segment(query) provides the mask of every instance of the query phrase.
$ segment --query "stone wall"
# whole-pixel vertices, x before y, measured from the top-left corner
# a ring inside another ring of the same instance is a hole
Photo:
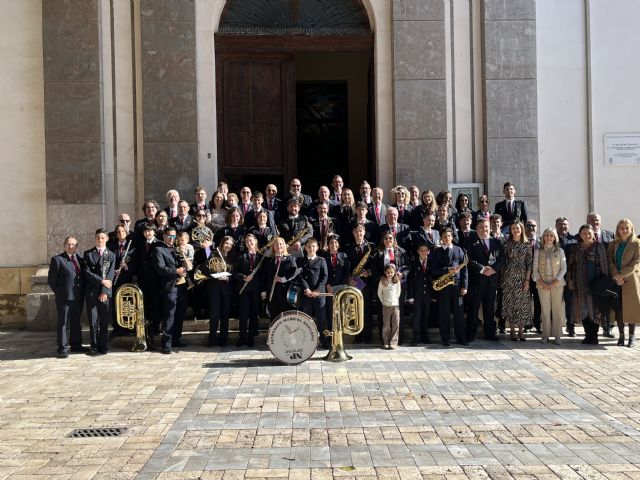
[[[197,110],[195,29],[195,5],[193,0],[141,0],[141,26],[143,101],[144,173],[144,193],[146,198],[154,198],[164,205],[164,195],[169,188],[177,188],[182,197],[191,201],[198,177]]]
[[[538,168],[536,50],[536,6],[534,0],[484,0],[484,37],[485,127],[485,140],[488,194],[496,200],[502,197],[503,184],[508,181],[515,184],[518,197],[526,201],[531,219],[539,216],[539,177]]]
[[[425,186],[437,192],[447,188],[447,128],[445,26],[445,4],[440,0],[393,0],[394,97],[395,141],[395,171],[396,183],[409,185],[413,184]]]
[[[104,223],[102,89],[100,45],[100,20],[98,0],[42,0],[45,129],[48,254],[52,255],[61,251],[64,237],[71,234],[78,237],[81,251],[93,245],[93,233]]]
[[[9,327],[24,327],[26,323],[27,294],[31,293],[31,278],[37,270],[37,267],[28,267],[26,268],[4,268],[0,269],[0,327],[4,328]]]

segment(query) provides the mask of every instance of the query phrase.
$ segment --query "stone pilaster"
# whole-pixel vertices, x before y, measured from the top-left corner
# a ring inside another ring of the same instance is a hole
[[[509,180],[516,186],[518,197],[526,201],[532,218],[539,216],[539,188],[537,124],[536,35],[536,13],[535,0],[484,0],[483,36],[485,96],[485,136],[488,194],[497,201],[502,197],[502,185]]]
[[[44,108],[45,118],[48,255],[61,251],[64,237],[68,235],[78,236],[82,250],[93,245],[93,232],[104,223],[102,92],[101,74],[99,5],[97,0],[42,0],[42,11],[44,82]]]
[[[144,190],[145,198],[154,198],[163,204],[166,191],[171,188],[176,188],[184,199],[191,201],[193,189],[198,181],[197,141],[197,110],[195,29],[195,5],[193,0],[141,0],[142,78],[143,84]]]
[[[395,169],[396,183],[408,185],[416,184],[422,188],[427,187],[437,192],[447,187],[447,165],[446,142],[447,134],[446,117],[447,113],[446,92],[445,10],[443,0],[393,0],[394,99],[395,145]]]

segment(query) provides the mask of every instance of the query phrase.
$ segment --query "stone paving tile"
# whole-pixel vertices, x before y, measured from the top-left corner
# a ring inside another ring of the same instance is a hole
[[[265,349],[237,351],[194,347],[168,357],[152,353],[135,354],[116,348],[106,358],[75,355],[64,361],[52,358],[52,335],[11,331],[0,334],[0,478],[208,478],[217,480],[251,478],[325,479],[424,478],[615,478],[640,478],[640,383],[638,350],[616,347],[610,342],[594,348],[580,345],[578,339],[568,339],[561,348],[540,345],[474,342],[473,348],[402,347],[392,353],[369,347],[348,347],[355,359],[345,364],[329,364],[316,358],[294,367],[278,365]],[[129,428],[122,438],[66,438],[72,429],[97,426],[123,426]]]

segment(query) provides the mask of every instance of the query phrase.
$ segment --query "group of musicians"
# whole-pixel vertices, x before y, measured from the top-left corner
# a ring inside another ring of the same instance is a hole
[[[112,325],[111,337],[129,334],[115,319],[114,296],[123,283],[137,283],[143,293],[149,348],[157,348],[154,337],[161,334],[160,351],[169,355],[174,347],[186,346],[182,339],[182,325],[190,306],[195,316],[209,317],[209,346],[227,346],[230,316],[239,318],[238,346],[254,346],[258,330],[258,318],[265,313],[273,320],[286,310],[298,309],[313,317],[320,332],[331,329],[331,293],[337,285],[352,285],[361,290],[364,298],[364,328],[357,341],[371,344],[374,318],[381,319],[381,303],[376,297],[378,283],[388,264],[394,264],[397,277],[401,283],[399,344],[404,342],[406,306],[413,306],[411,346],[429,342],[428,326],[438,324],[441,344],[449,346],[452,317],[456,341],[464,346],[475,338],[481,306],[486,339],[497,340],[498,329],[494,317],[499,274],[505,260],[502,244],[510,224],[528,221],[525,202],[515,199],[515,186],[505,184],[505,198],[490,212],[486,195],[480,198],[480,209],[471,211],[468,197],[459,195],[454,207],[451,192],[434,193],[414,186],[393,188],[394,204],[385,204],[383,189],[362,182],[356,195],[337,174],[329,187],[320,187],[316,200],[303,193],[300,179],[292,179],[288,195],[279,198],[276,185],[267,185],[264,194],[244,186],[237,195],[228,191],[228,186],[221,181],[208,204],[204,187],[195,188],[195,201],[190,204],[174,190],[167,192],[164,210],[152,199],[143,205],[144,216],[133,225],[130,216],[122,212],[114,232],[96,231],[94,248],[77,255],[78,241],[73,235],[65,239],[64,252],[50,259],[49,284],[56,295],[58,318],[58,356],[65,359],[70,351],[84,351],[79,317],[85,300],[91,330],[89,355],[108,354],[108,327]],[[320,348],[328,348],[329,340],[321,333]]]

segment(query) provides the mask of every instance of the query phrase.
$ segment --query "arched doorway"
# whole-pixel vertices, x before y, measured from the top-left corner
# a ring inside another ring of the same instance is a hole
[[[245,184],[261,187],[269,182],[275,183],[282,189],[293,176],[304,178],[304,191],[314,194],[318,186],[330,182],[332,174],[340,173],[348,184],[354,185],[365,178],[375,183],[374,146],[373,37],[366,12],[360,0],[284,0],[269,2],[258,0],[233,0],[226,3],[215,38],[218,146],[218,177],[230,183],[233,189]]]

